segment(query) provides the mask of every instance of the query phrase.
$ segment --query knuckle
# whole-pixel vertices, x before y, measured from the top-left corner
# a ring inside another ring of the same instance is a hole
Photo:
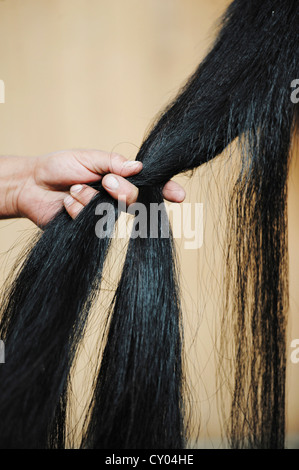
[[[76,160],[81,162],[84,156],[84,151],[79,149],[74,149],[66,151],[65,152],[65,159],[67,156],[71,156]]]
[[[114,152],[113,152],[109,154],[110,164],[110,168],[113,173],[114,169],[114,168],[118,167],[116,166],[123,163],[124,159],[122,156]]]

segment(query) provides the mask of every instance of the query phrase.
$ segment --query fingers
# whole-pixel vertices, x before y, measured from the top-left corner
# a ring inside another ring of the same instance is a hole
[[[73,219],[75,218],[84,207],[84,205],[83,205],[74,199],[72,196],[68,195],[64,200],[64,206],[66,210]]]
[[[142,163],[138,161],[134,161],[128,160],[123,156],[119,154],[115,153],[110,153],[98,150],[78,150],[73,152],[73,154],[78,161],[86,168],[92,172],[97,174],[102,175],[109,173],[114,173],[121,176],[126,177],[131,176],[140,172],[142,168]]]
[[[123,178],[116,175],[109,174],[103,177],[102,183],[104,187],[109,193],[112,197],[117,198],[125,202],[129,205],[137,201],[138,193],[138,188]],[[169,201],[179,203],[184,201],[186,194],[183,188],[177,183],[173,181],[168,181],[165,185],[163,189],[163,197]]]
[[[65,208],[71,217],[74,219],[84,207],[84,206],[88,204],[93,197],[97,194],[97,191],[89,186],[85,185],[78,184],[71,187],[70,190],[71,195],[66,196],[64,200],[64,204]]]
[[[175,182],[170,180],[165,185],[163,189],[163,197],[167,200],[171,202],[173,202],[180,203],[184,201],[186,195],[185,191],[179,184]]]
[[[114,174],[108,174],[103,177],[102,184],[108,193],[114,198],[124,202],[127,206],[136,202],[138,197],[138,188],[121,176]],[[82,184],[71,186],[70,193],[64,200],[64,205],[70,216],[74,219],[78,214],[90,201],[97,193],[97,191],[89,186]],[[179,184],[173,181],[169,181],[163,188],[163,197],[169,201],[179,203],[185,199],[185,191]]]
[[[102,182],[103,186],[110,195],[114,198],[126,203],[127,206],[137,201],[138,193],[138,188],[128,181],[122,177],[115,174],[104,175]]]
[[[103,186],[112,197],[121,201],[128,205],[129,205],[137,201],[138,193],[138,188],[122,177],[114,174],[105,175],[102,181]],[[90,201],[97,193],[97,191],[89,186],[84,184],[71,186],[70,193],[64,200],[64,205],[70,216],[74,219],[78,214]]]

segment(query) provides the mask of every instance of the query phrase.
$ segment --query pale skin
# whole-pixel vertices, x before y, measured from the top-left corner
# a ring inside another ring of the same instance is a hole
[[[113,198],[122,200],[128,205],[136,202],[138,195],[138,188],[124,178],[140,173],[142,166],[141,162],[128,160],[124,156],[114,153],[110,153],[98,150],[65,150],[42,156],[32,157],[26,157],[4,156],[0,157],[0,218],[7,218],[26,217],[42,228],[64,207],[73,219],[93,197],[98,192],[86,184],[100,181],[105,189]],[[163,197],[170,202],[182,202],[185,197],[185,191],[180,185],[173,181],[168,181],[163,188]]]

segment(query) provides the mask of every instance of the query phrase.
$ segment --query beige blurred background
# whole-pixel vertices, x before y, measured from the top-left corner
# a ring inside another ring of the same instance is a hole
[[[224,0],[0,0],[0,78],[5,84],[5,103],[0,105],[0,155],[36,155],[69,148],[96,148],[121,153],[130,158],[134,158],[145,133],[156,114],[174,95],[208,50],[213,40],[217,20],[230,1]],[[179,254],[181,262],[188,383],[192,391],[192,422],[195,428],[201,423],[198,446],[217,447],[220,442],[220,426],[217,408],[217,385],[215,379],[214,344],[216,340],[222,282],[221,257],[221,229],[226,221],[218,173],[222,163],[216,162],[203,171],[197,171],[193,178],[177,177],[187,191],[187,202],[202,202],[204,206],[204,244],[199,250],[185,250],[183,240],[178,240]],[[299,201],[299,163],[294,151],[289,188],[290,318],[287,348],[288,352],[288,432],[292,439],[299,430],[299,406],[297,395],[299,384],[299,364],[290,363],[290,341],[299,337],[299,293],[298,289],[299,263],[298,241],[299,237],[298,207]],[[25,220],[0,221],[0,283],[4,281],[19,251],[35,230],[34,224]],[[199,438],[194,430],[193,439]]]

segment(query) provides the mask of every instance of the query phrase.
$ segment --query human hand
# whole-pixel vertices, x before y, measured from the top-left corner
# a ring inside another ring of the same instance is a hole
[[[27,217],[39,226],[44,226],[56,215],[63,205],[71,217],[75,218],[85,205],[93,198],[97,191],[86,184],[81,184],[101,181],[103,186],[110,195],[116,199],[120,199],[128,205],[137,201],[138,188],[124,178],[139,173],[142,168],[142,163],[137,161],[131,161],[118,154],[95,150],[66,150],[39,157],[26,158],[27,164],[27,177],[24,184],[17,193],[16,213],[20,216]],[[169,181],[163,188],[163,197],[171,202],[182,202],[185,197],[185,192],[182,187],[173,181]]]

